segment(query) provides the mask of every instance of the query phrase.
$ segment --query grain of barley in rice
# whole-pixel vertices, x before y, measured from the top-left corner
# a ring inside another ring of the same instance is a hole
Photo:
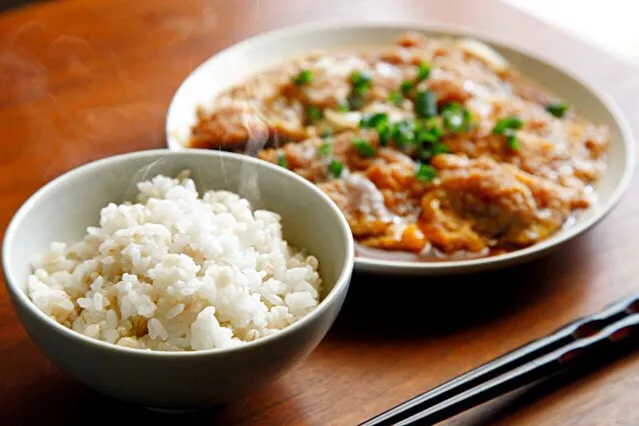
[[[89,227],[83,240],[75,244],[53,243],[50,248],[36,263],[28,282],[28,295],[41,311],[63,325],[86,336],[124,347],[165,351],[183,351],[233,347],[276,333],[310,313],[319,304],[321,288],[317,259],[291,247],[283,238],[280,216],[271,211],[251,209],[250,203],[236,194],[225,191],[209,191],[199,196],[194,183],[185,173],[174,179],[160,175],[138,184],[137,203],[110,204],[101,210],[99,226]]]

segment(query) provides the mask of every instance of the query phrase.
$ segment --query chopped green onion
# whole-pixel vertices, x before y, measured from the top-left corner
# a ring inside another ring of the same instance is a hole
[[[343,163],[337,160],[332,160],[329,165],[329,169],[332,174],[335,178],[339,178],[342,172],[343,168]]]
[[[427,164],[417,163],[417,167],[416,170],[415,175],[418,180],[425,181],[429,182],[435,179],[436,175],[436,169],[431,166]]]
[[[416,132],[416,138],[417,142],[422,143],[435,143],[439,141],[439,136],[435,133],[431,132],[428,128],[422,127]]]
[[[321,138],[324,139],[329,138],[332,136],[333,132],[331,128],[325,128],[320,135]]]
[[[369,74],[359,71],[354,71],[351,75],[350,79],[352,84],[352,89],[347,99],[349,110],[357,110],[361,109],[364,105],[364,101],[363,96],[370,88],[372,80]]]
[[[311,105],[307,107],[306,111],[308,119],[312,122],[318,121],[319,120],[323,117],[323,113],[321,109],[313,105]]]
[[[391,132],[391,136],[394,141],[399,148],[404,148],[408,144],[413,142],[415,138],[414,129],[414,124],[408,120],[404,120],[396,123],[392,125]]]
[[[503,118],[497,121],[496,125],[493,129],[493,134],[504,134],[508,130],[512,130],[512,131],[521,129],[523,126],[523,121],[517,117],[513,116]]]
[[[338,109],[336,109],[340,112],[346,112],[350,111],[349,101],[347,100],[339,100],[338,103]]]
[[[435,93],[430,91],[420,91],[416,93],[415,106],[415,111],[417,116],[421,118],[428,118],[433,117],[437,115],[437,103]]]
[[[437,118],[431,118],[425,121],[424,128],[425,128],[431,133],[440,138],[443,134],[442,127],[441,129],[440,123]]]
[[[424,122],[416,121],[415,129],[416,141],[421,144],[426,143],[434,143],[438,142],[442,134],[442,132],[436,119],[430,119]]]
[[[386,146],[390,137],[390,128],[387,113],[376,113],[374,114],[365,114],[360,121],[360,128],[373,128],[377,131],[380,145]]]
[[[353,90],[358,93],[362,93],[366,91],[370,88],[372,80],[369,74],[365,72],[359,71],[354,71],[351,75],[351,82],[353,86]]]
[[[364,101],[362,95],[354,91],[352,91],[348,96],[347,101],[349,106],[349,110],[357,110],[361,109],[364,105]]]
[[[369,141],[359,138],[355,138],[351,140],[351,144],[356,148],[358,152],[362,157],[366,157],[370,158],[375,156],[375,148],[371,145]]]
[[[317,151],[319,156],[322,157],[328,157],[332,152],[332,147],[331,143],[327,142],[323,142],[318,148]]]
[[[281,167],[289,169],[288,168],[288,164],[286,156],[283,154],[279,154],[277,157],[277,165]]]
[[[519,150],[519,143],[516,137],[516,130],[523,128],[523,121],[517,117],[511,116],[498,120],[498,121],[493,129],[493,134],[502,135],[506,136],[509,147],[514,150]]]
[[[436,155],[444,153],[449,153],[450,151],[448,147],[444,144],[440,142],[437,143],[433,145],[433,155]]]
[[[391,135],[391,128],[388,123],[389,122],[385,122],[383,123],[379,123],[376,127],[376,129],[378,133],[379,144],[382,146],[386,146],[388,143],[390,139]]]
[[[400,87],[401,93],[405,96],[409,94],[413,89],[414,88],[414,84],[410,81],[405,81],[401,83]]]
[[[419,64],[418,68],[417,79],[416,77],[417,82],[420,82],[428,78],[430,74],[431,70],[431,65],[425,62],[423,62]]]
[[[428,146],[422,146],[417,152],[417,157],[421,160],[425,162],[429,163],[434,155],[434,151],[432,146],[430,145],[426,145]]]
[[[547,104],[545,108],[547,112],[548,112],[555,117],[560,118],[564,116],[568,109],[568,105],[566,103],[562,102],[552,102]]]
[[[430,162],[430,161],[434,156],[445,153],[449,153],[450,151],[447,146],[440,142],[434,142],[436,143],[421,145],[418,149],[417,154],[418,158],[426,162]]]
[[[432,123],[428,123],[420,128],[416,134],[416,139],[419,144],[417,152],[418,157],[423,160],[428,162],[436,155],[449,152],[448,146],[440,142],[441,130],[437,124],[434,122]]]
[[[518,149],[519,151],[519,142],[515,135],[513,134],[509,134],[507,137],[507,142],[510,148],[517,151]]]
[[[401,93],[394,91],[389,93],[388,100],[390,102],[396,106],[401,106],[403,103],[404,99]]]
[[[388,122],[388,117],[386,113],[376,113],[374,114],[365,114],[360,121],[359,128],[376,128],[379,123]]]
[[[295,85],[299,87],[304,85],[309,84],[312,82],[312,75],[311,71],[307,69],[304,69],[300,71],[298,75],[293,78],[292,81]]]
[[[443,122],[445,127],[449,130],[456,133],[467,131],[470,121],[470,112],[459,104],[453,101],[445,106],[442,111]]]

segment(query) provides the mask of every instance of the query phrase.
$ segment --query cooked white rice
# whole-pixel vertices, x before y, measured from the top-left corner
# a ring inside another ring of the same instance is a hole
[[[309,313],[318,305],[321,281],[317,271],[318,259],[294,250],[283,240],[279,214],[263,210],[252,211],[248,201],[231,192],[210,191],[199,197],[193,181],[187,177],[172,178],[157,176],[151,180],[138,184],[138,203],[110,204],[101,210],[100,227],[89,227],[83,241],[70,246],[63,243],[53,243],[49,251],[39,259],[28,281],[28,294],[36,306],[56,321],[87,336],[125,347],[168,351],[197,350],[231,347],[255,340],[283,329]]]

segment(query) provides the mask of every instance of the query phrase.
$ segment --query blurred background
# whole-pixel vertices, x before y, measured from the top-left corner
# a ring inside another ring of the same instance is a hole
[[[639,14],[639,2],[632,0],[500,0],[505,3],[548,23],[600,47],[609,53],[622,59],[639,64],[639,25],[635,25]],[[51,3],[65,0],[0,0],[0,12],[31,3]],[[402,7],[402,3],[397,1],[397,7]],[[255,0],[256,4],[261,0]],[[276,2],[279,0],[267,0]]]
[[[7,10],[11,8],[16,7],[23,5],[29,4],[30,3],[43,2],[45,1],[37,0],[0,0],[0,12],[4,11],[2,10]]]
[[[558,27],[603,49],[613,55],[639,64],[639,27],[636,22],[639,15],[639,2],[632,0],[502,0],[503,2],[530,14],[545,22]]]

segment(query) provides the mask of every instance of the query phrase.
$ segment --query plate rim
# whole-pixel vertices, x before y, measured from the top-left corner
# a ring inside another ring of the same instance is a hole
[[[320,33],[332,30],[358,30],[395,29],[399,31],[433,32],[458,37],[472,37],[491,45],[509,49],[531,58],[577,82],[602,104],[618,127],[624,154],[623,170],[620,180],[611,192],[607,201],[599,205],[597,213],[541,242],[519,250],[495,256],[475,259],[449,260],[438,262],[417,262],[398,260],[389,260],[355,257],[355,271],[382,274],[397,274],[418,276],[441,275],[475,272],[509,266],[529,261],[544,255],[592,229],[609,214],[617,206],[629,187],[636,166],[634,136],[625,114],[609,94],[554,60],[517,43],[484,30],[449,23],[407,20],[382,22],[354,21],[339,19],[330,19],[287,26],[257,34],[233,44],[212,55],[197,66],[182,82],[172,97],[165,119],[165,131],[167,148],[171,150],[181,150],[186,149],[181,142],[172,137],[171,118],[177,109],[181,92],[188,86],[189,81],[211,62],[232,54],[248,45],[276,43],[280,39],[289,38],[301,33],[314,32]]]

